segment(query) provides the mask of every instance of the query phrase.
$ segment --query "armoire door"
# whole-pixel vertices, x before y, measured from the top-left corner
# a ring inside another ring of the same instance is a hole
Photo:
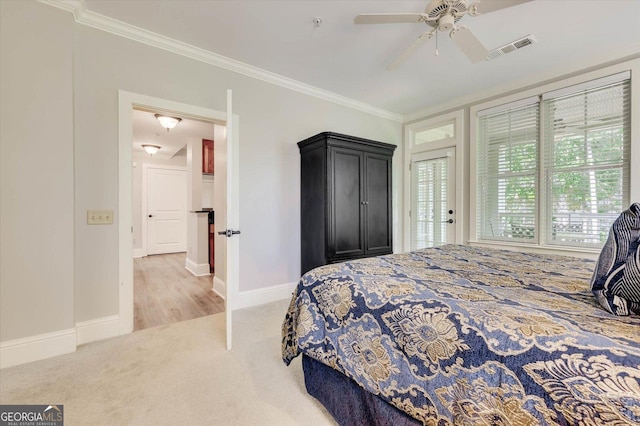
[[[364,203],[365,221],[365,250],[367,254],[388,253],[392,248],[392,237],[391,202],[390,198],[391,192],[391,158],[388,156],[369,153],[365,153],[364,157],[365,163]]]
[[[359,151],[340,148],[331,148],[330,172],[331,200],[329,230],[329,258],[334,259],[359,257],[364,254],[364,211],[362,202],[363,186],[363,152]]]

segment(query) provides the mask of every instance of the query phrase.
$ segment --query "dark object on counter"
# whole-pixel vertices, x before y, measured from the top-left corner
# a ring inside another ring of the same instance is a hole
[[[209,242],[209,255],[210,273],[214,274],[215,240],[215,236],[214,215],[214,211],[208,211],[208,220]]]

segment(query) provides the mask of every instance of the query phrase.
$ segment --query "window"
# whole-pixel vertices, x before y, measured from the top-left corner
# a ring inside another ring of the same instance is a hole
[[[539,123],[539,99],[529,99],[504,108],[482,112],[479,119],[479,137],[483,145],[482,151],[484,155],[479,156],[479,199],[481,204],[479,221],[481,238],[491,240],[512,239],[522,241],[533,240],[535,236],[536,222]]]
[[[440,141],[455,137],[455,121],[453,121],[419,132],[415,133],[415,144],[417,145],[439,141]]]
[[[623,73],[478,112],[477,199],[477,231],[479,239],[589,248],[600,247],[607,237],[611,222],[628,206],[630,147],[630,90],[629,73]]]

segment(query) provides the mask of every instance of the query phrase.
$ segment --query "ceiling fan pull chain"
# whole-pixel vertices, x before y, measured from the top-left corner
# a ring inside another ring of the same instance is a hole
[[[435,46],[436,44],[435,51],[435,56],[438,56],[439,55],[438,46],[438,31],[436,31],[436,41]]]

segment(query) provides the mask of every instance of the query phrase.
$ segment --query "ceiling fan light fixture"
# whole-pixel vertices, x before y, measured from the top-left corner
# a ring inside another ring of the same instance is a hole
[[[438,20],[438,30],[441,31],[449,31],[453,29],[455,20],[454,16],[452,14],[448,14],[443,16]]]
[[[152,156],[152,155],[156,154],[161,147],[157,145],[143,144],[142,147],[148,154]]]
[[[182,119],[180,118],[163,115],[159,114],[155,114],[155,117],[166,130],[168,131],[174,128]]]

